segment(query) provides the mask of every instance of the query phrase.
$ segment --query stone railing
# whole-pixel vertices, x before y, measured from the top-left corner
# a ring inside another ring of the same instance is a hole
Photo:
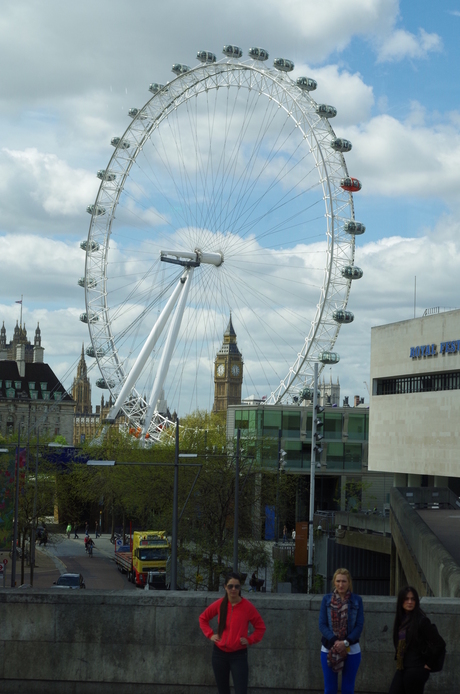
[[[29,694],[78,692],[82,694],[170,694],[214,694],[216,690],[211,668],[211,642],[205,639],[198,626],[198,616],[219,594],[133,591],[38,591],[0,590],[0,689],[3,694],[22,692]],[[323,691],[318,623],[321,596],[268,594],[251,594],[251,600],[259,610],[268,628],[263,641],[250,649],[250,694],[292,694],[319,693]],[[356,694],[387,693],[395,667],[391,637],[395,605],[395,598],[364,597],[365,625],[361,641],[363,657],[356,684]],[[423,599],[422,606],[438,627],[449,645],[444,672],[432,675],[425,694],[458,691],[460,686],[460,649],[457,636],[460,630],[460,600]]]

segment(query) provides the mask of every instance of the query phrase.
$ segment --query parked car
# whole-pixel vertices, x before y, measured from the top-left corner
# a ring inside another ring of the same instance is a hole
[[[60,576],[58,580],[54,582],[52,587],[61,588],[78,589],[82,589],[86,588],[84,580],[82,574],[74,573],[65,573]]]

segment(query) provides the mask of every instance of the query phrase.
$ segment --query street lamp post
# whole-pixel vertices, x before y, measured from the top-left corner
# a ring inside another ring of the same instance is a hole
[[[171,561],[171,579],[170,590],[177,590],[177,560],[178,538],[178,486],[179,464],[179,418],[176,422],[174,473],[173,502],[172,538]]]
[[[234,513],[234,527],[233,550],[233,571],[238,573],[238,531],[239,509],[239,467],[240,445],[240,428],[237,431],[237,443],[235,463],[235,480]]]
[[[313,408],[312,415],[311,463],[310,478],[310,495],[309,518],[308,543],[308,592],[312,592],[313,582],[313,526],[314,516],[315,492],[316,452],[322,453],[322,449],[317,443],[324,437],[317,433],[318,424],[317,415],[319,412],[319,408],[317,400],[318,392],[318,363],[329,364],[336,364],[340,359],[339,354],[332,352],[324,352],[314,364]]]
[[[19,488],[20,466],[20,443],[21,423],[18,418],[18,440],[15,471],[16,476],[15,479],[15,499],[13,533],[12,561],[11,580],[11,587],[14,588],[16,583],[16,570],[17,552],[18,530],[19,504]]]
[[[277,470],[277,482],[276,491],[275,514],[275,544],[278,544],[279,538],[279,494],[280,478],[280,474],[284,469],[286,464],[285,459],[286,452],[281,448],[282,440],[282,429],[279,429],[278,434],[278,447]]]
[[[37,520],[36,518],[37,508],[37,500],[38,478],[39,445],[39,429],[37,426],[37,444],[35,466],[34,494],[33,515],[31,534],[31,539],[30,543],[31,547],[30,556],[30,583],[33,587],[35,560],[35,540]]]

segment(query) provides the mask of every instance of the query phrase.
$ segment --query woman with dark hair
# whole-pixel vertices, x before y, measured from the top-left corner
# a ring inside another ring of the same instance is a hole
[[[320,609],[319,627],[322,635],[321,660],[324,679],[324,694],[337,694],[338,688],[338,673],[342,672],[342,683],[341,688],[342,694],[353,694],[356,676],[361,660],[361,654],[359,640],[364,624],[363,605],[361,597],[352,592],[352,579],[348,569],[340,568],[335,571],[332,581],[333,592],[325,595],[322,601]]]
[[[396,653],[397,669],[389,690],[390,694],[423,694],[424,688],[430,674],[430,656],[424,654],[430,634],[431,623],[420,607],[419,596],[415,588],[408,586],[399,591],[393,631],[393,640]]]
[[[200,615],[199,622],[203,632],[214,644],[212,656],[212,665],[219,694],[230,694],[229,676],[231,672],[236,694],[246,694],[248,683],[248,672],[247,647],[261,641],[265,632],[266,627],[259,613],[251,603],[241,596],[241,583],[240,574],[232,573],[226,577],[224,584],[225,596],[214,602]],[[216,634],[208,622],[218,615],[218,627]],[[249,636],[248,631],[249,624],[253,625],[254,631]]]

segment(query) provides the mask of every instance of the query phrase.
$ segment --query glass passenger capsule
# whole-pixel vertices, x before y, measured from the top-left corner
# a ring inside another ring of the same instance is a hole
[[[351,151],[352,147],[352,143],[346,139],[340,138],[334,138],[330,143],[331,148],[336,151],[343,152],[347,152]]]
[[[102,389],[107,389],[112,388],[115,386],[115,382],[111,380],[106,381],[105,379],[101,377],[101,378],[97,379],[96,382],[96,386]]]
[[[133,119],[137,117],[142,118],[140,119],[144,119],[148,116],[145,113],[138,109],[134,107],[128,110],[128,115]]]
[[[357,179],[352,177],[348,177],[341,179],[340,187],[349,192],[357,192],[361,190],[362,186],[361,182]]]
[[[131,147],[131,143],[119,137],[113,137],[111,140],[111,145],[115,147],[117,147],[121,149],[128,149]]]
[[[314,389],[306,386],[299,393],[299,399],[301,402],[305,400],[313,400],[314,393]]]
[[[344,224],[344,232],[355,235],[362,235],[366,229],[365,225],[359,222],[353,221],[349,221]]]
[[[337,109],[334,107],[330,105],[324,104],[317,104],[315,111],[322,117],[328,118],[332,118],[336,116],[337,114]]]
[[[281,58],[276,58],[273,63],[273,66],[277,69],[284,72],[290,72],[294,69],[295,65],[294,65],[293,61],[287,59]]]
[[[86,281],[85,277],[81,277],[78,281],[78,285],[82,287],[94,288],[97,284],[97,281],[93,278],[88,278]]]
[[[216,57],[214,53],[206,51],[198,51],[196,56],[199,61],[203,63],[210,64],[215,63],[216,61]]]
[[[79,316],[80,321],[87,324],[90,323],[92,324],[97,322],[99,319],[98,315],[96,313],[92,312],[91,311],[89,315],[87,312],[80,314],[80,318]]]
[[[113,173],[104,169],[100,169],[102,170],[98,170],[97,174],[96,174],[99,179],[102,180],[108,181],[110,182],[115,180],[117,176]]]
[[[268,59],[269,55],[268,51],[262,48],[258,47],[251,47],[248,52],[248,55],[253,59],[259,61],[265,61]]]
[[[85,240],[80,243],[80,248],[85,251],[89,248],[89,251],[92,252],[99,250],[100,246],[98,242],[94,240],[92,240],[88,247],[88,240]]]
[[[341,270],[341,274],[345,279],[354,280],[362,278],[363,274],[363,270],[356,266],[344,266]]]
[[[240,47],[233,45],[224,45],[222,52],[225,55],[230,58],[241,58],[243,54],[242,50]]]
[[[354,322],[354,314],[350,311],[345,310],[341,309],[337,309],[332,313],[333,320],[340,324],[348,324]]]
[[[87,206],[86,211],[90,214],[94,216],[99,216],[103,215],[107,212],[104,206],[92,204]]]
[[[300,77],[296,80],[296,84],[301,90],[310,92],[316,90],[317,86],[317,82],[314,80],[310,78],[306,77]]]
[[[318,360],[324,364],[335,364],[339,362],[340,361],[340,357],[338,353],[334,352],[326,351],[323,352],[318,355]]]
[[[185,64],[181,64],[177,63],[172,65],[171,71],[177,75],[185,74],[185,73],[189,72],[191,68]]]
[[[155,94],[161,90],[165,87],[165,85],[157,83],[151,83],[149,86],[149,91],[154,94]]]
[[[96,355],[100,358],[104,356],[106,352],[107,351],[102,348],[98,348],[96,351],[92,345],[89,345],[85,350],[86,355],[95,359]]]

